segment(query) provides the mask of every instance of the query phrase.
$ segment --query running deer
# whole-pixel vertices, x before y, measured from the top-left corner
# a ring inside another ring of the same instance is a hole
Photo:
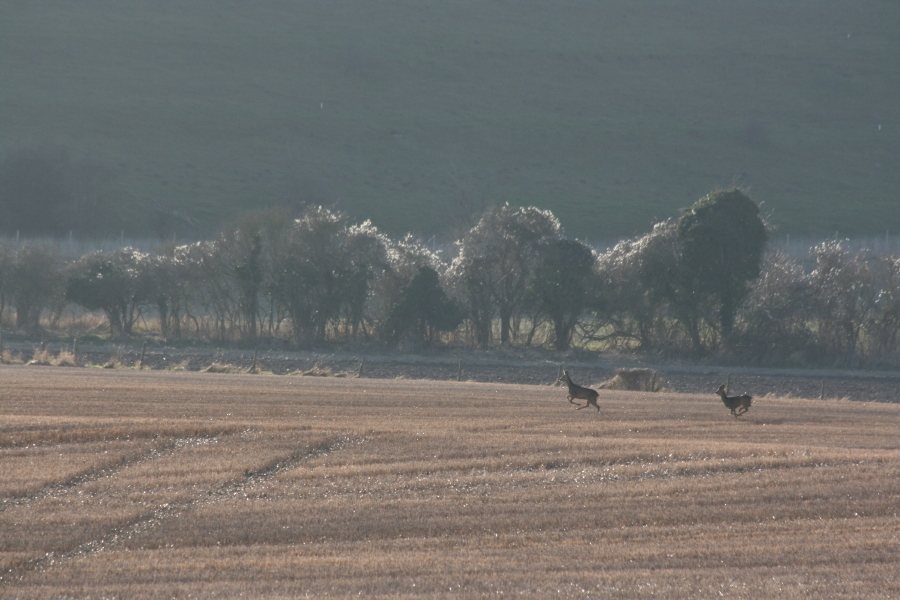
[[[716,392],[721,398],[726,407],[730,409],[732,415],[737,417],[748,411],[752,402],[752,397],[746,394],[739,396],[730,397],[726,395],[726,387],[723,383]]]
[[[573,404],[578,404],[577,411],[592,405],[599,411],[600,409],[597,403],[597,399],[599,395],[597,391],[577,385],[570,378],[568,371],[564,371],[562,376],[559,377],[557,383],[564,382],[568,388],[568,401]],[[583,406],[575,402],[574,399],[583,399],[588,402]]]

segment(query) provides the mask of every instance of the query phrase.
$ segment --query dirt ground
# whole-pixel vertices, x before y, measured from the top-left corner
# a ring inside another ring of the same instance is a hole
[[[594,386],[613,377],[617,368],[626,367],[645,367],[658,370],[665,390],[682,393],[711,394],[730,377],[730,391],[761,397],[769,395],[783,397],[847,399],[861,401],[900,402],[900,372],[886,372],[835,370],[764,369],[673,364],[647,364],[628,357],[600,355],[595,358],[521,357],[471,353],[460,356],[360,355],[338,352],[332,353],[271,351],[258,352],[257,368],[279,374],[313,370],[357,376],[362,366],[362,377],[378,379],[421,379],[454,381],[459,377],[464,381],[543,385],[553,385],[560,367],[564,364],[578,384]],[[248,350],[212,350],[161,348],[146,351],[144,368],[199,371],[214,363],[249,369],[253,362],[253,352]],[[103,365],[116,354],[113,348],[84,351],[84,361]],[[118,352],[125,365],[136,365],[140,360],[141,349],[133,348]]]

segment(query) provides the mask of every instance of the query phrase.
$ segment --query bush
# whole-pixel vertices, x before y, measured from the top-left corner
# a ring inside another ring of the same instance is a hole
[[[131,334],[133,326],[138,316],[140,307],[145,304],[153,297],[152,280],[150,280],[152,262],[147,255],[131,248],[124,248],[111,252],[96,252],[84,257],[69,267],[65,295],[66,299],[89,310],[102,310],[106,315],[110,325],[111,336],[116,337]]]
[[[441,287],[437,273],[432,267],[422,266],[402,291],[399,299],[391,311],[385,326],[386,337],[394,344],[406,339],[416,347],[430,346],[434,341],[438,332],[449,332],[457,328],[464,318],[464,309],[449,298]]]

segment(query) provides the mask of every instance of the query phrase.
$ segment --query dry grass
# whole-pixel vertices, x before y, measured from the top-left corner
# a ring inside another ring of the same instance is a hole
[[[612,378],[597,385],[598,389],[616,390],[625,391],[643,391],[656,392],[665,391],[661,375],[658,371],[651,369],[641,368],[639,369],[618,369]]]
[[[183,361],[169,365],[165,370],[179,372],[189,371],[190,361],[188,360],[183,360]]]
[[[341,371],[335,372],[329,367],[322,367],[316,363],[313,367],[305,371],[294,371],[289,375],[308,377],[330,377],[341,378],[352,377],[352,375],[346,372]]]
[[[8,350],[3,350],[0,354],[0,364],[21,364],[23,359],[17,354],[15,354]]]
[[[60,351],[54,361],[55,366],[59,366],[72,367],[78,366],[77,362],[76,357],[72,352],[66,351]]]
[[[48,350],[44,349],[35,352],[32,358],[27,364],[31,366],[57,366],[72,367],[77,366],[74,354],[66,350],[61,351],[55,356]],[[0,361],[4,364],[12,364],[14,361]]]
[[[244,373],[248,370],[232,365],[215,362],[201,371],[208,373],[222,373],[227,374]]]
[[[14,597],[305,596],[475,596],[497,594],[617,597],[897,597],[900,593],[900,405],[761,397],[740,421],[732,418],[716,396],[600,391],[600,414],[573,411],[559,388],[471,383],[203,374],[120,370],[45,370],[0,366],[5,385],[0,394],[0,595]]]
[[[53,366],[53,358],[48,350],[44,349],[44,350],[35,351],[31,359],[27,364],[31,366]]]

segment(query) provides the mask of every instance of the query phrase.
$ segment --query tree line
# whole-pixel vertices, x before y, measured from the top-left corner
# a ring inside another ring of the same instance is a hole
[[[356,225],[344,214],[325,207],[307,207],[296,219],[277,209],[247,214],[212,240],[182,245],[170,244],[151,254],[130,248],[91,253],[64,264],[50,245],[30,244],[0,247],[0,321],[30,332],[57,323],[67,305],[104,314],[112,337],[153,334],[166,340],[195,339],[246,344],[268,341],[308,348],[328,342],[370,343],[419,349],[439,344],[478,346],[548,344],[561,352],[575,346],[590,349],[617,349],[697,356],[720,354],[759,364],[857,364],[895,361],[900,323],[900,258],[852,251],[838,239],[811,248],[812,268],[767,247],[768,231],[755,202],[741,189],[718,190],[699,200],[679,217],[656,224],[651,232],[599,253],[583,242],[566,238],[558,220],[549,210],[505,205],[487,209],[451,250],[435,251],[412,235],[393,240],[367,221]]]

